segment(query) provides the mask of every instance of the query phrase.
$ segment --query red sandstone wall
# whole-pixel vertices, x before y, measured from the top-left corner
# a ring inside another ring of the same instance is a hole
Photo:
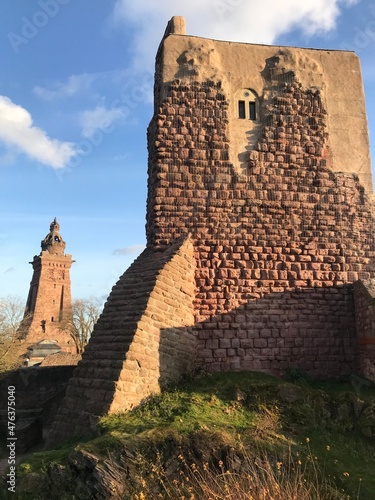
[[[370,277],[374,256],[371,205],[356,177],[333,173],[325,164],[329,149],[328,135],[325,124],[325,112],[318,94],[301,90],[298,85],[285,87],[282,97],[275,98],[275,111],[262,119],[267,124],[255,150],[249,151],[248,165],[241,175],[227,160],[230,143],[227,133],[226,113],[228,102],[217,84],[207,82],[200,85],[196,83],[189,87],[175,83],[170,85],[170,94],[151,123],[149,131],[149,148],[150,152],[147,233],[149,245],[159,247],[169,244],[177,237],[190,232],[196,241],[199,262],[197,278],[204,280],[217,269],[218,278],[238,277],[242,270],[243,278],[256,281],[247,283],[249,289],[262,287],[262,281],[281,290],[293,286],[330,286],[354,281],[360,277]],[[226,285],[220,281],[217,285],[226,292]],[[203,291],[205,282],[198,282]],[[217,303],[212,312],[221,307]]]
[[[155,284],[148,298],[147,304],[137,324],[137,328],[126,356],[119,378],[113,400],[109,409],[110,413],[123,411],[139,404],[143,399],[151,394],[159,392],[161,387],[172,381],[178,380],[183,375],[188,374],[195,368],[196,346],[192,330],[194,322],[194,313],[193,302],[195,290],[194,281],[195,262],[193,254],[193,246],[188,239],[179,249],[168,249],[163,259],[165,263],[155,277],[150,273],[149,279],[155,279]]]
[[[198,350],[201,362],[211,371],[241,370],[265,371],[280,376],[289,368],[298,368],[316,377],[330,377],[356,371],[356,346],[354,308],[351,286],[322,288],[300,288],[290,291],[264,294],[262,298],[254,299],[228,313],[215,316],[195,325],[198,336]]]
[[[281,86],[271,108],[261,110],[262,129],[255,148],[249,148],[247,163],[236,169],[228,162],[230,143],[227,114],[229,103],[218,82],[183,84],[177,81],[170,84],[165,100],[158,105],[149,129],[149,187],[147,226],[148,245],[161,249],[187,232],[191,233],[195,246],[197,295],[195,302],[196,326],[201,360],[213,370],[232,369],[261,369],[280,373],[288,367],[299,365],[317,375],[334,375],[355,370],[355,326],[351,285],[356,279],[374,277],[374,221],[371,214],[372,206],[356,176],[333,173],[330,169],[329,137],[326,122],[326,112],[318,92],[302,88],[298,82]]]
[[[375,282],[372,280],[365,280],[363,281],[358,281],[354,286],[355,311],[356,317],[358,352],[358,361],[361,373],[368,379],[375,382]]]

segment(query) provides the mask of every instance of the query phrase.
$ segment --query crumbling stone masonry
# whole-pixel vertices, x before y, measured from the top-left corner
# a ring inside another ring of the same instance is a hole
[[[148,131],[149,169],[146,231],[148,247],[113,289],[87,349],[71,381],[65,405],[60,410],[49,445],[69,435],[90,433],[89,424],[102,414],[131,408],[168,381],[202,365],[208,370],[263,370],[279,375],[296,366],[318,377],[357,372],[361,365],[356,342],[364,321],[356,321],[353,282],[375,278],[374,226],[371,169],[364,98],[358,59],[354,53],[230,43],[185,36],[183,18],[171,19],[156,57],[154,112]],[[157,310],[169,312],[161,319]]]

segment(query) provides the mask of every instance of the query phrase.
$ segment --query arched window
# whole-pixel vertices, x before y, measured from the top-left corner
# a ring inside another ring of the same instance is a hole
[[[240,119],[256,121],[258,118],[259,111],[258,108],[258,98],[256,94],[253,90],[249,89],[242,89],[239,91],[237,91],[235,100],[236,110],[235,110],[237,118]]]

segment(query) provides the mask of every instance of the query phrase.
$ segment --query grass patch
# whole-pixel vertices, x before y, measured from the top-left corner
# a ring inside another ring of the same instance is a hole
[[[245,399],[252,399],[252,384],[256,393],[261,396],[257,399],[257,404],[265,404],[276,397],[278,380],[268,375],[255,373],[241,373],[235,374],[230,373],[204,376],[183,384],[173,387],[159,395],[152,397],[147,402],[131,412],[103,417],[100,421],[100,425],[104,433],[113,432],[132,435],[141,433],[154,428],[170,428],[185,434],[198,429],[228,429],[237,433],[256,425],[256,417],[250,405],[243,405]]]
[[[350,382],[311,382],[300,376],[295,383],[252,371],[201,376],[170,388],[130,412],[103,417],[99,424],[101,437],[77,446],[70,445],[60,450],[36,454],[28,458],[20,468],[22,474],[33,472],[43,473],[51,462],[61,464],[71,474],[75,473],[71,482],[80,484],[79,472],[71,466],[72,454],[78,462],[80,451],[96,457],[101,469],[108,469],[113,477],[117,477],[117,484],[126,484],[128,490],[118,498],[180,498],[183,493],[188,498],[249,498],[240,493],[250,487],[254,498],[267,498],[284,499],[287,491],[294,492],[295,498],[360,499],[366,500],[375,494],[375,392],[373,387],[364,387],[362,395]],[[206,490],[188,490],[195,478],[199,478],[198,484],[206,484]],[[258,468],[257,484],[249,484]],[[152,488],[163,497],[150,496]],[[291,488],[276,495],[276,488]],[[53,499],[51,483],[49,495]],[[264,492],[268,488],[270,493],[268,497]],[[219,496],[219,490],[228,492]]]
[[[21,476],[27,474],[33,473],[35,472],[46,471],[50,464],[52,463],[61,465],[65,464],[69,455],[73,447],[67,446],[59,450],[36,452],[29,457],[20,464],[17,468],[18,472]]]

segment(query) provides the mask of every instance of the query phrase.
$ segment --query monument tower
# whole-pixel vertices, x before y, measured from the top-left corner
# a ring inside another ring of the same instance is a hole
[[[61,351],[66,352],[75,352],[74,344],[69,333],[65,328],[71,319],[72,313],[70,274],[70,269],[73,262],[71,255],[64,253],[66,244],[60,234],[60,226],[55,217],[50,226],[50,231],[41,243],[42,252],[34,257],[31,263],[33,267],[33,274],[25,310],[25,315],[19,329],[19,339],[24,346],[23,351],[29,350],[27,355],[33,363],[49,354]]]

